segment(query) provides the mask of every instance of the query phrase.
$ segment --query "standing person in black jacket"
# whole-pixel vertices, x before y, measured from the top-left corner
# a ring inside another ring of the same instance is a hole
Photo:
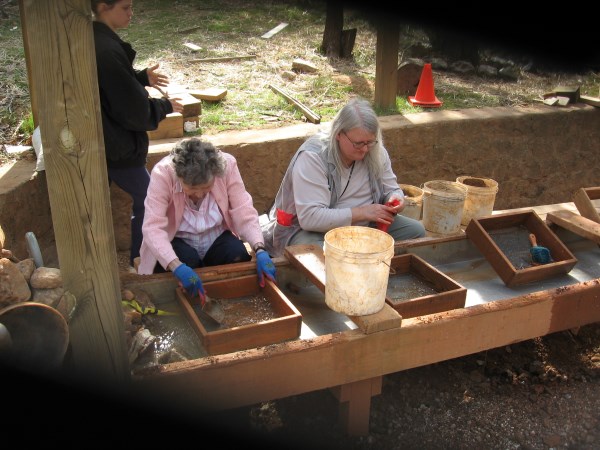
[[[144,217],[144,202],[150,178],[146,165],[149,143],[147,131],[156,129],[167,114],[174,112],[182,112],[183,107],[177,98],[151,98],[144,86],[167,87],[168,78],[156,71],[160,64],[141,70],[134,69],[133,64],[136,54],[131,45],[123,41],[115,31],[129,26],[133,13],[133,0],[90,0],[95,19],[93,24],[104,140],[106,153],[109,183],[114,182],[131,196],[132,200],[130,264],[138,256],[142,240],[142,225]]]

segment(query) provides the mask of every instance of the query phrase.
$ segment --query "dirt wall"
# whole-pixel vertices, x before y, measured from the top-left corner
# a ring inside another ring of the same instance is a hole
[[[543,105],[524,108],[503,107],[429,112],[381,117],[385,145],[390,154],[399,183],[420,186],[431,180],[453,180],[462,175],[477,176],[495,179],[499,186],[494,209],[505,209],[572,201],[572,194],[579,188],[600,185],[597,162],[600,145],[600,110],[589,105],[578,104],[566,107],[550,107]],[[291,127],[224,133],[206,138],[225,151],[235,155],[246,187],[253,197],[257,210],[262,214],[270,206],[291,156],[303,141],[325,124],[301,124]],[[13,167],[0,176],[0,223],[6,235],[6,246],[22,259],[27,256],[24,237],[25,231],[34,231],[42,247],[53,240],[50,210],[44,172],[32,176],[36,163],[20,161],[17,168]],[[114,184],[110,189],[117,250],[126,250],[129,244],[130,199]],[[176,140],[154,141],[149,154],[149,169],[171,149]]]

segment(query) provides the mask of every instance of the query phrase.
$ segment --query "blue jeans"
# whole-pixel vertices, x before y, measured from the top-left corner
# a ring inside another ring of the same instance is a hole
[[[131,232],[130,259],[130,265],[133,266],[133,260],[140,255],[140,249],[143,237],[142,232],[142,228],[145,210],[144,204],[150,179],[150,174],[144,165],[143,167],[125,168],[108,168],[109,185],[114,181],[117,186],[130,195],[132,199]]]
[[[230,230],[226,230],[215,240],[205,255],[204,259],[201,259],[196,250],[181,239],[176,237],[171,242],[172,247],[180,261],[193,269],[202,267],[250,261],[251,257],[246,248],[242,240],[233,235]],[[158,262],[154,268],[154,273],[161,273],[166,272]]]

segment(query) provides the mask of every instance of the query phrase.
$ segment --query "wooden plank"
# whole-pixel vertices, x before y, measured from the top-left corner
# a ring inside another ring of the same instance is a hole
[[[223,99],[227,94],[227,89],[221,88],[217,88],[213,87],[213,88],[202,89],[192,90],[188,90],[189,94],[200,100],[211,101],[219,101]]]
[[[284,249],[284,254],[289,261],[291,265],[301,272],[324,293],[325,291],[325,264],[323,251],[320,246],[311,244],[305,245],[297,245],[289,246]]]
[[[325,292],[325,259],[322,248],[317,245],[296,245],[286,247],[283,252],[292,265],[304,274],[323,292]],[[400,326],[402,321],[402,316],[392,307],[387,302],[379,312],[373,314],[358,316],[347,316],[366,334],[373,333]]]
[[[289,23],[282,22],[274,28],[269,31],[261,36],[261,38],[266,39],[268,39],[282,30],[289,25],[287,24]]]
[[[30,66],[32,83],[30,87],[42,108],[38,110],[52,220],[64,288],[78,300],[75,312],[69,323],[70,335],[68,370],[87,376],[85,382],[115,385],[114,381],[129,381],[130,372],[121,304],[120,287],[101,119],[94,45],[89,0],[57,0],[52,2],[21,1],[19,5],[26,20],[28,51],[34,64]]]
[[[195,44],[186,42],[182,45],[189,49],[193,52],[197,52],[197,51],[201,50],[201,47]]]
[[[559,288],[542,291],[424,317],[404,320],[402,327],[393,328],[379,333],[367,334],[354,330],[273,345],[266,348],[261,348],[164,365],[136,374],[134,386],[148,396],[158,395],[173,403],[190,406],[202,410],[218,410],[253,404],[350,383],[459,357],[600,321],[600,284],[597,279]]]
[[[600,107],[600,98],[598,97],[593,97],[584,95],[580,95],[579,100],[584,103],[592,106],[599,107]]]
[[[311,123],[320,124],[321,116],[315,113],[284,90],[273,85],[269,83],[269,88],[278,94],[283,96],[286,100],[296,106],[305,116]]]
[[[192,63],[197,63],[220,62],[225,62],[239,60],[253,59],[256,58],[256,55],[242,55],[238,56],[218,57],[207,58],[195,59],[191,59],[187,61]]]
[[[573,212],[569,211],[557,211],[555,212],[551,212],[547,214],[546,220],[562,227],[576,234],[599,244],[600,244],[600,224]]]
[[[580,188],[573,194],[573,200],[581,216],[600,224],[600,215],[591,200],[600,198],[600,188]]]

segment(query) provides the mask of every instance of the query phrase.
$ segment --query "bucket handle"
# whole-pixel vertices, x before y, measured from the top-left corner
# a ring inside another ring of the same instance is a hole
[[[389,267],[390,271],[391,274],[394,275],[396,274],[396,270],[389,264],[385,261],[381,260],[380,262],[384,264]]]

